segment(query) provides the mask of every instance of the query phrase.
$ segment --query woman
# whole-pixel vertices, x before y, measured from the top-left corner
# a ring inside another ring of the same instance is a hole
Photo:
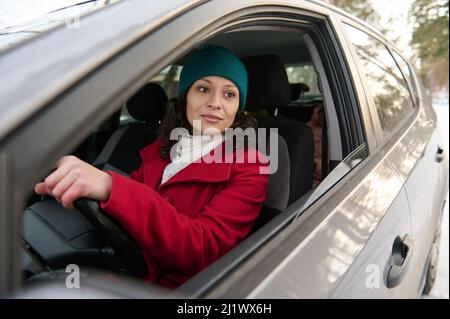
[[[66,207],[72,208],[76,198],[86,197],[100,201],[102,209],[116,218],[133,237],[140,246],[148,267],[147,281],[159,283],[168,287],[177,287],[231,249],[247,235],[258,215],[265,197],[268,180],[268,175],[260,173],[268,161],[252,147],[234,148],[231,154],[234,161],[218,162],[203,161],[205,157],[225,148],[224,133],[227,128],[249,128],[255,123],[243,113],[247,90],[247,74],[244,64],[230,51],[221,47],[209,45],[193,53],[181,72],[178,94],[178,104],[166,115],[157,141],[141,150],[142,166],[128,178],[110,171],[104,172],[72,156],[64,157],[57,163],[56,170],[41,183],[36,184],[35,191],[39,194],[53,196]],[[173,130],[184,129],[180,141],[172,141],[170,137]],[[256,154],[260,161],[250,161]],[[192,136],[193,133],[202,133],[202,137]]]

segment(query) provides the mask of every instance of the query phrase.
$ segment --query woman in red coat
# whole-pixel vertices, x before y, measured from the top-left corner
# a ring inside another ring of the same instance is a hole
[[[178,103],[165,116],[158,140],[140,151],[143,165],[128,178],[110,171],[104,172],[72,156],[63,157],[56,165],[57,169],[41,183],[36,184],[35,191],[39,194],[53,196],[66,207],[72,208],[76,199],[86,197],[100,201],[102,209],[116,218],[133,237],[140,246],[148,267],[147,281],[156,282],[169,287],[178,286],[233,248],[246,237],[259,213],[264,200],[268,181],[267,160],[250,145],[227,147],[226,129],[233,128],[245,129],[253,126],[254,122],[244,114],[247,85],[247,75],[244,64],[230,51],[218,46],[207,46],[194,52],[184,67],[180,76]]]

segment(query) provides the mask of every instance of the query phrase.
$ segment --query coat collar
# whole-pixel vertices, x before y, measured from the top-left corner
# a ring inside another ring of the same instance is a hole
[[[172,184],[188,182],[222,182],[230,179],[231,171],[231,163],[203,163],[192,163],[176,174],[164,183],[163,186],[165,187]],[[169,159],[161,159],[159,154],[162,143],[159,138],[157,141],[142,149],[140,152],[143,163],[148,167],[147,174],[148,178],[157,185],[160,181],[165,167],[172,161]],[[222,144],[222,150],[224,153],[224,144]]]

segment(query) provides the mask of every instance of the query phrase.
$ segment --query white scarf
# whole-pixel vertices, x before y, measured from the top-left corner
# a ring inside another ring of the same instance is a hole
[[[184,134],[178,142],[172,147],[170,157],[171,155],[172,162],[166,166],[164,170],[161,185],[163,184],[177,173],[192,163],[198,160],[209,153],[223,142],[224,138],[222,135],[194,135]]]

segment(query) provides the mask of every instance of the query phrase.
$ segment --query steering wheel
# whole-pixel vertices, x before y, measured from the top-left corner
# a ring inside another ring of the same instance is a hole
[[[144,258],[138,246],[129,234],[113,217],[108,215],[101,210],[98,202],[87,198],[80,198],[75,201],[74,205],[98,230],[101,234],[111,245],[111,246],[116,253],[125,269],[131,273],[131,274],[142,278],[147,274],[147,266]]]

